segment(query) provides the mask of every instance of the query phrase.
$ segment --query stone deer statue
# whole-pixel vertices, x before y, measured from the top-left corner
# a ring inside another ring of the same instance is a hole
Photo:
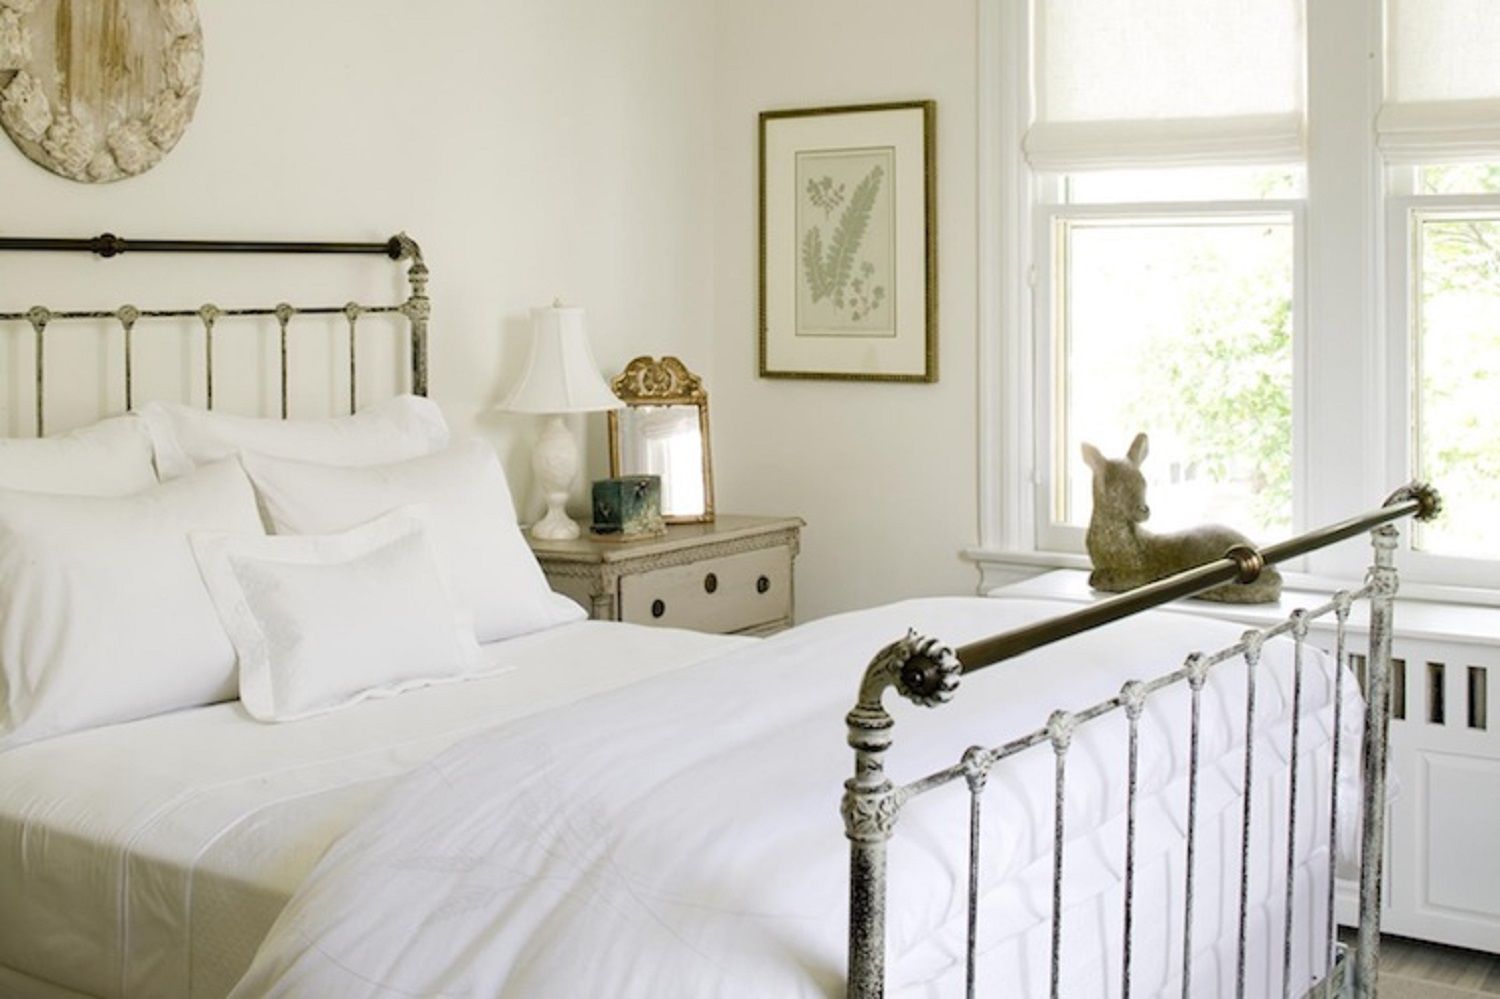
[[[1146,482],[1139,468],[1147,456],[1149,443],[1146,433],[1137,434],[1124,459],[1108,459],[1094,446],[1085,442],[1082,447],[1084,459],[1093,472],[1093,510],[1086,536],[1086,548],[1094,567],[1089,582],[1094,589],[1109,592],[1127,591],[1187,569],[1222,558],[1232,547],[1253,545],[1243,534],[1226,527],[1210,524],[1183,531],[1155,535],[1142,526],[1151,513],[1146,502]],[[1198,595],[1202,599],[1233,603],[1262,603],[1278,601],[1283,581],[1274,566],[1267,566],[1252,584],[1229,583]]]

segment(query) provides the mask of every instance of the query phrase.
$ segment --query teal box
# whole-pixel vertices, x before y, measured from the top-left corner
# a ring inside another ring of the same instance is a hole
[[[661,512],[661,477],[656,475],[639,475],[605,479],[594,482],[592,488],[593,534],[616,540],[632,540],[660,536],[666,532]]]

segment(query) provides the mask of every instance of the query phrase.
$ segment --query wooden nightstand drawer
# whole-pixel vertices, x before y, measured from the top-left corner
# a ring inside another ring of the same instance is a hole
[[[619,581],[621,621],[716,632],[736,632],[786,621],[792,614],[792,552],[784,545],[623,576]]]
[[[529,541],[552,588],[580,603],[593,618],[714,632],[765,635],[792,626],[795,615],[793,563],[799,550],[801,519],[722,514],[712,523],[670,525],[665,536],[626,542],[610,541],[588,536],[566,541]]]

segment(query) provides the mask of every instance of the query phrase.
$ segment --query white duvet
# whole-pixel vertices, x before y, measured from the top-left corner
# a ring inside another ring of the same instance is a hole
[[[596,694],[692,664],[758,640],[608,622],[585,621],[485,646],[487,659],[499,672],[483,679],[428,687],[298,722],[270,725],[250,719],[237,701],[42,740],[0,754],[0,998],[35,997],[47,981],[85,995],[127,999],[222,999],[242,976],[276,917],[331,843],[361,820],[403,776],[466,737]],[[8,972],[26,977],[16,985]]]
[[[843,994],[848,856],[837,804],[852,763],[842,724],[868,656],[911,626],[955,644],[1063,610],[1057,603],[994,599],[921,600],[827,619],[687,669],[538,715],[459,744],[413,773],[325,855],[278,920],[234,996],[795,997]],[[953,703],[930,711],[900,704],[887,769],[900,782],[953,763],[971,743],[997,744],[1040,725],[1054,708],[1080,708],[1176,666],[1186,652],[1231,644],[1241,628],[1160,612],[1125,622],[966,678]],[[1046,995],[1053,779],[1052,750],[1042,745],[997,768],[986,791],[981,874],[980,937],[983,996]],[[1069,753],[1063,995],[1117,995],[1126,753],[1124,721],[1117,713],[1081,728]],[[893,995],[949,995],[962,988],[968,798],[960,785],[919,798],[903,811],[890,847],[889,976]],[[1151,995],[1179,985],[1187,708],[1186,684],[1154,694],[1142,722],[1134,995]],[[1217,668],[1205,690],[1194,942],[1195,995],[1231,991],[1235,959],[1245,669],[1238,661]],[[1259,677],[1248,965],[1251,995],[1280,993],[1292,646],[1268,643]],[[1303,698],[1292,979],[1299,992],[1324,968],[1331,678],[1320,654],[1309,652]],[[1355,775],[1360,712],[1350,680],[1344,770]],[[1341,800],[1357,801],[1351,781]]]

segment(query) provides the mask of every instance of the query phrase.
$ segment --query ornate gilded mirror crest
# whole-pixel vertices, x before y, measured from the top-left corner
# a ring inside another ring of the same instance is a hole
[[[675,357],[654,358],[645,355],[632,360],[621,374],[611,380],[611,388],[627,407],[609,413],[611,476],[658,475],[662,478],[662,515],[667,523],[705,522],[714,520],[714,505],[707,394],[700,379]]]
[[[193,116],[201,89],[203,56],[201,24],[193,0],[0,0],[0,124],[27,157],[57,174],[80,182],[107,182],[144,173],[176,145]]]

